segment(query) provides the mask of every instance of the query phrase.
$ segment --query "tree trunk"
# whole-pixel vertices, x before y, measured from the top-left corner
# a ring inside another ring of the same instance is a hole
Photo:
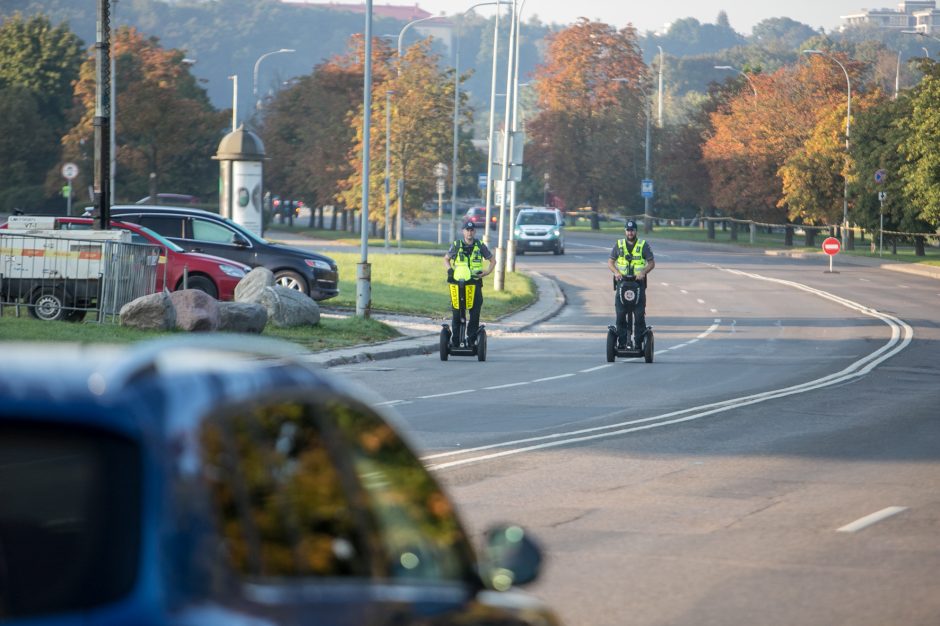
[[[785,228],[785,236],[784,245],[787,247],[792,247],[794,238],[794,230],[792,225],[787,224]]]
[[[804,227],[805,237],[805,247],[815,247],[815,241],[816,229],[811,227]]]
[[[738,222],[731,222],[730,227],[730,237],[731,241],[738,241]]]
[[[925,256],[925,244],[924,237],[919,235],[914,237],[915,256],[921,257]]]
[[[855,250],[854,228],[847,228],[847,233],[846,250]]]

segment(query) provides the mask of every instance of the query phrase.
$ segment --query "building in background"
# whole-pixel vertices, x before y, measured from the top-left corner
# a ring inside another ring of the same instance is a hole
[[[877,9],[862,9],[857,13],[840,16],[843,21],[842,30],[854,26],[871,25],[885,29],[908,30],[915,29],[926,34],[932,34],[936,29],[936,25],[940,25],[940,10],[936,9],[936,0],[913,0],[899,2],[896,9],[881,8]]]

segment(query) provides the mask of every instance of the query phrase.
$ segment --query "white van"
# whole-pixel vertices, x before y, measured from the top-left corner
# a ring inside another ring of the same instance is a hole
[[[556,255],[564,254],[565,250],[564,219],[560,210],[551,208],[529,208],[521,210],[517,213],[513,236],[517,254],[522,255],[526,252],[539,251],[552,252]]]

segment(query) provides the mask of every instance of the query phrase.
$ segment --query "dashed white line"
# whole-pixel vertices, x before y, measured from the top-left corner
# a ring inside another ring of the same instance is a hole
[[[837,532],[841,532],[854,533],[877,523],[887,518],[907,510],[907,507],[895,506],[891,506],[871,514],[858,519],[837,529]]]
[[[705,301],[702,299],[697,299],[697,303],[701,304],[705,304]]]
[[[529,381],[522,381],[524,382],[519,382],[500,385],[494,386],[484,387],[484,390],[496,390],[525,385],[529,384]]]
[[[567,373],[565,374],[548,377],[536,379],[532,381],[534,383],[543,382],[561,379],[571,377],[575,375],[574,373]]]
[[[418,396],[418,399],[427,399],[443,397],[459,395],[476,392],[476,389],[469,389],[465,390],[462,390],[444,393],[427,395],[422,396]]]
[[[613,365],[609,364],[605,364],[603,365],[602,365],[586,369],[579,370],[579,373],[589,373],[610,367]]]

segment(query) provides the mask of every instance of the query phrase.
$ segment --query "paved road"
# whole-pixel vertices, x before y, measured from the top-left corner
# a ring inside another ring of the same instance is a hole
[[[605,361],[605,331],[613,310],[604,260],[611,241],[579,235],[570,238],[565,257],[525,255],[519,265],[556,280],[568,303],[559,314],[530,330],[491,338],[487,363],[455,358],[443,364],[434,354],[333,367],[335,373],[361,384],[402,421],[423,456],[449,486],[477,533],[489,523],[510,518],[532,529],[545,543],[549,558],[545,577],[534,590],[558,608],[568,624],[934,624],[940,622],[940,596],[934,579],[940,565],[940,424],[936,419],[939,282],[933,279],[856,265],[828,274],[826,258],[773,257],[748,251],[651,240],[658,258],[648,311],[657,339],[656,362]]]

